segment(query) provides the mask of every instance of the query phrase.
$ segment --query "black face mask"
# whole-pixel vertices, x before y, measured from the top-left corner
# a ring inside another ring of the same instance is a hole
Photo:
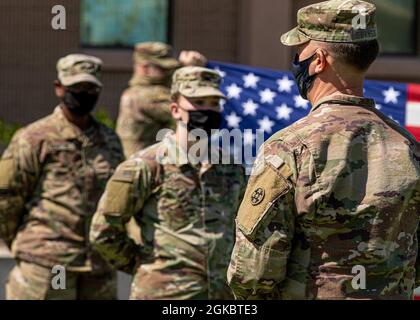
[[[84,92],[76,93],[66,90],[64,96],[62,100],[64,104],[72,113],[76,115],[83,116],[89,114],[94,108],[98,100],[99,94],[93,94]]]
[[[196,111],[189,111],[189,121],[187,125],[187,128],[189,132],[195,129],[201,129],[205,131],[210,138],[212,128],[213,129],[219,129],[221,125],[222,117],[220,112],[209,110],[198,110]]]
[[[308,92],[312,85],[317,75],[309,75],[309,66],[316,54],[303,61],[299,61],[299,55],[296,55],[295,61],[291,64],[291,70],[294,76],[301,96],[305,99],[307,99]]]

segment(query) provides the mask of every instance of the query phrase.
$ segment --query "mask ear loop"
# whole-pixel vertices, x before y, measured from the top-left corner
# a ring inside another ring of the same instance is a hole
[[[307,62],[311,60],[316,56],[317,52],[313,52],[315,53],[306,59],[301,61],[299,61],[300,54],[296,54],[294,63],[297,65],[298,64],[302,64]]]

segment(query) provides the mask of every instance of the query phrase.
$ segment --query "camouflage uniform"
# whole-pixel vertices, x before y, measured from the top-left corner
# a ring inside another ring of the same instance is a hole
[[[234,216],[239,205],[244,185],[244,170],[242,166],[211,164],[205,162],[193,164],[178,145],[173,136],[169,135],[161,142],[141,151],[119,166],[108,184],[93,220],[90,239],[93,246],[115,267],[134,274],[130,299],[224,299],[233,297],[226,283],[226,274],[234,239]],[[218,88],[212,87],[203,79],[193,79],[205,73],[220,78],[215,72],[201,68],[198,74],[194,76],[195,68],[183,68],[189,76],[190,92],[199,95],[204,92],[221,94]],[[138,246],[128,237],[124,226],[133,215],[141,228],[142,246]],[[176,81],[183,81],[175,76],[174,87],[178,87]],[[190,90],[193,85],[198,90]]]
[[[418,232],[420,208],[420,146],[410,134],[376,109],[374,100],[348,95],[334,95],[323,98],[313,106],[308,116],[276,134],[265,143],[258,157],[237,217],[236,242],[228,272],[228,281],[237,299],[412,299],[414,284],[419,285]],[[330,12],[331,6],[343,5],[344,1],[330,1],[299,10],[299,23],[319,23],[312,28],[323,28],[323,17],[337,16],[337,22],[343,16],[350,16],[349,6]],[[355,266],[363,266],[366,272],[366,289],[360,289],[352,283]],[[296,29],[282,38],[287,45],[302,44],[302,32]],[[347,6],[363,4],[359,1],[345,1]],[[321,32],[319,40],[335,35]],[[373,30],[368,28],[365,35],[368,40]],[[344,33],[338,32],[340,41],[344,38]],[[368,15],[368,22],[373,17]]]
[[[165,128],[173,128],[172,118],[169,106],[171,101],[170,96],[170,77],[173,71],[180,66],[179,62],[175,59],[171,58],[172,50],[170,46],[162,43],[141,43],[136,46],[133,59],[135,64],[142,61],[147,61],[157,65],[167,70],[167,78],[160,80],[154,80],[144,76],[133,76],[130,82],[130,87],[125,90],[121,98],[119,114],[117,122],[116,131],[122,141],[125,155],[127,158],[136,152],[156,143],[156,136],[159,130]]]
[[[116,292],[115,272],[99,255],[91,250],[88,235],[91,218],[108,180],[119,163],[123,160],[122,148],[116,133],[93,120],[93,126],[84,132],[68,121],[59,105],[52,114],[18,131],[0,161],[0,237],[10,246],[18,264],[10,274],[7,289],[7,299],[100,298],[104,299],[115,298]],[[96,58],[82,55],[70,55],[60,60],[58,66],[60,82],[69,84],[81,81],[98,82],[97,73],[100,67]],[[56,265],[63,265],[67,271],[67,290],[51,290],[51,268]]]

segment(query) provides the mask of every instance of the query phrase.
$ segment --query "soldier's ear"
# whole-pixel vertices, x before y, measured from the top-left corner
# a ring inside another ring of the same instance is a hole
[[[65,89],[64,87],[59,80],[55,80],[54,83],[55,93],[58,98],[60,98],[64,97]]]
[[[320,49],[316,51],[316,59],[314,59],[315,67],[314,73],[318,74],[322,73],[325,69],[328,63],[327,60],[327,54],[324,50]]]
[[[177,102],[173,101],[170,106],[171,111],[173,119],[177,121],[182,120],[181,110]]]

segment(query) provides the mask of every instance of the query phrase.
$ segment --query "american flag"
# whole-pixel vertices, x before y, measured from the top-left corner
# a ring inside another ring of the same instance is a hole
[[[239,65],[216,62],[210,62],[209,67],[219,72],[223,79],[222,90],[229,99],[223,105],[223,128],[234,129],[243,129],[263,130],[265,139],[269,138],[274,133],[290,125],[308,114],[311,108],[309,101],[303,99],[300,95],[291,73]],[[405,127],[420,141],[420,85],[390,82],[374,81],[365,81],[365,96],[374,99],[376,103],[376,108],[399,124]],[[245,144],[255,144],[255,135],[248,131],[244,136]]]

